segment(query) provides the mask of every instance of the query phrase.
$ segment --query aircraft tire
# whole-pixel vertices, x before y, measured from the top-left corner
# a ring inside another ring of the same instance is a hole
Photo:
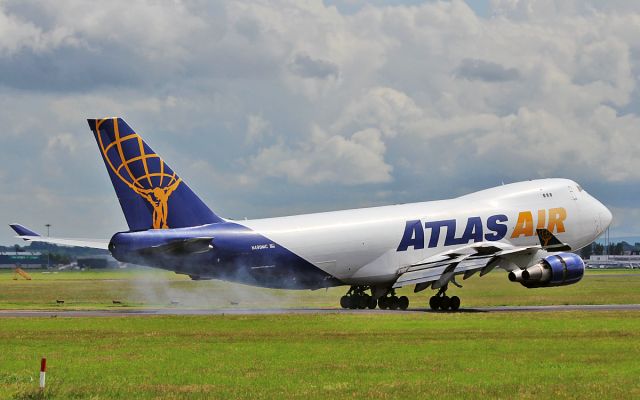
[[[450,299],[450,303],[449,307],[452,311],[456,311],[459,309],[460,305],[461,302],[459,297],[457,296],[452,296]]]
[[[448,296],[444,296],[440,298],[440,310],[441,310],[445,311],[449,309],[451,300],[450,299]]]
[[[431,310],[436,311],[439,309],[440,305],[440,299],[436,296],[432,296],[429,301],[429,305],[431,309]]]
[[[377,305],[377,300],[372,296],[369,297],[368,308],[371,309],[375,309]]]
[[[367,308],[368,304],[368,295],[361,295],[357,297],[356,296],[357,302],[357,308],[359,309],[363,309]]]
[[[349,296],[349,307],[347,308],[354,310],[352,309],[357,309],[358,305],[358,299],[356,296],[352,295],[353,296]]]
[[[398,298],[398,306],[401,310],[405,310],[408,308],[409,304],[409,300],[407,296],[402,296]]]
[[[398,303],[398,297],[396,296],[391,296],[389,299],[389,307],[391,310],[395,310],[398,309],[399,304]]]
[[[345,295],[340,298],[340,306],[344,309],[350,308],[349,307],[350,299],[349,297]]]
[[[378,305],[380,309],[384,309],[383,310],[388,308],[387,305],[387,297],[380,297],[378,301]]]

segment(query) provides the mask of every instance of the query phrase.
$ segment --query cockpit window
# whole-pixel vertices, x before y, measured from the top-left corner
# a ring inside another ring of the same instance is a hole
[[[579,192],[582,192],[583,190],[581,186],[579,185],[577,185],[577,188]]]

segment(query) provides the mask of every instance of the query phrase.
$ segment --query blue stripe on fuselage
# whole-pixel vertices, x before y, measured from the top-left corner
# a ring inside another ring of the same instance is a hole
[[[311,289],[341,285],[340,281],[284,247],[246,227],[234,222],[224,222],[191,228],[186,228],[117,233],[111,240],[110,249],[114,257],[120,261],[166,269],[204,279],[210,278],[243,283],[262,287],[296,289]],[[212,249],[201,253],[175,254],[168,252],[153,251],[153,249],[163,249],[167,245],[191,238],[207,238],[212,237]]]

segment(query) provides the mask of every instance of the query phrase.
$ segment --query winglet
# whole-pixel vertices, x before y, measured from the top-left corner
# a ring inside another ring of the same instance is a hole
[[[552,234],[549,230],[545,229],[537,229],[536,231],[541,245],[543,249],[547,250],[558,251],[570,251],[571,247],[567,244],[563,243]]]
[[[10,224],[10,227],[20,236],[39,236],[41,235],[19,224],[15,223],[14,224]]]

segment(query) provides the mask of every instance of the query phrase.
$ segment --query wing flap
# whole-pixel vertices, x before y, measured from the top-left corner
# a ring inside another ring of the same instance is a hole
[[[407,272],[399,276],[395,283],[394,282],[393,288],[397,288],[408,285],[414,284],[425,283],[438,280],[445,271],[447,267],[446,265],[426,269],[422,269],[414,271]]]

